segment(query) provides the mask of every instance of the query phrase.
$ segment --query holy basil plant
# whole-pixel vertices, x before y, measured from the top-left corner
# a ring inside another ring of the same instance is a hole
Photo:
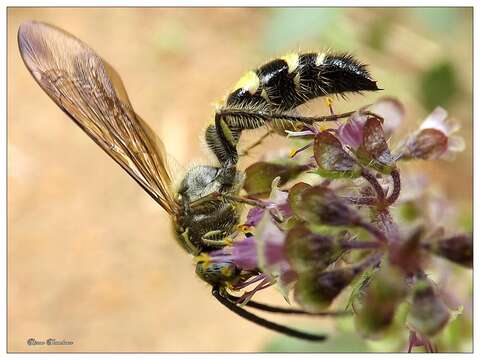
[[[289,302],[291,298],[304,310],[314,313],[327,310],[344,309],[353,316],[357,333],[369,339],[379,339],[394,327],[407,334],[407,349],[423,345],[427,351],[435,351],[435,338],[454,317],[456,309],[448,300],[448,289],[443,288],[430,277],[433,257],[440,257],[466,268],[472,268],[472,235],[445,226],[450,222],[432,216],[438,195],[430,193],[425,181],[412,181],[411,176],[401,176],[401,162],[449,159],[464,148],[463,139],[455,135],[459,127],[449,120],[446,110],[437,107],[417,129],[395,143],[390,140],[405,117],[404,107],[397,99],[383,98],[370,106],[360,109],[341,122],[337,121],[330,127],[306,126],[288,134],[298,149],[287,158],[257,162],[246,169],[245,197],[251,200],[248,215],[232,245],[210,254],[209,261],[221,263],[230,261],[243,269],[259,269],[261,274],[238,289],[257,284],[252,290],[244,292],[238,301],[246,304],[257,291],[275,285]],[[415,212],[405,211],[414,201],[420,202]],[[417,180],[424,175],[416,173]]]

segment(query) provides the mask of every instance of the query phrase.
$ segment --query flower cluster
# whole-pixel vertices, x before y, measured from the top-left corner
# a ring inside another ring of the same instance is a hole
[[[464,147],[463,139],[453,134],[458,128],[448,120],[446,110],[436,108],[415,131],[392,147],[389,139],[406,116],[403,107],[396,99],[384,98],[372,105],[358,110],[331,128],[306,127],[288,134],[298,146],[298,150],[292,152],[290,158],[271,162],[257,162],[246,170],[245,190],[253,204],[242,227],[246,235],[238,237],[231,246],[212,253],[211,262],[231,261],[244,270],[260,269],[260,274],[238,285],[235,291],[257,283],[254,289],[244,293],[240,300],[246,302],[258,291],[275,284],[287,300],[292,292],[296,303],[305,310],[313,313],[325,310],[349,288],[348,306],[353,312],[358,332],[366,337],[373,338],[379,337],[391,327],[398,309],[406,304],[408,311],[403,327],[410,333],[410,347],[423,346],[430,351],[435,349],[430,340],[445,327],[452,315],[452,310],[443,299],[442,291],[428,276],[426,271],[432,256],[438,256],[468,268],[472,268],[472,236],[443,228],[441,223],[433,224],[428,221],[428,205],[408,221],[399,221],[397,209],[406,201],[409,188],[404,186],[409,182],[400,177],[399,162],[417,159],[426,160],[450,158]]]

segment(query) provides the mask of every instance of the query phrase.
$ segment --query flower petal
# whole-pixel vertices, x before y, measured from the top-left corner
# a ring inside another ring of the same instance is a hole
[[[384,97],[379,100],[370,106],[369,109],[372,112],[380,116],[384,119],[384,132],[388,138],[398,127],[402,122],[405,117],[405,109],[402,103],[400,103],[397,99],[390,97]]]
[[[448,112],[444,108],[440,107],[436,107],[428,116],[423,122],[420,126],[420,130],[426,129],[430,128],[435,129],[442,131],[445,135],[449,135],[450,129],[446,124],[446,120],[448,116]]]
[[[449,136],[448,141],[448,151],[451,152],[461,152],[465,150],[465,141],[463,137],[459,136]]]
[[[367,118],[366,115],[356,112],[349,117],[346,123],[340,126],[336,130],[337,136],[342,144],[350,147],[355,150],[362,144],[363,138],[363,128]]]

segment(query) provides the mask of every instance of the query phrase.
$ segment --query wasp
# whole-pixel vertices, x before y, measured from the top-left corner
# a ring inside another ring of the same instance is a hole
[[[229,246],[240,222],[241,210],[241,192],[244,173],[236,167],[239,159],[238,145],[242,132],[263,127],[286,128],[296,124],[310,125],[316,122],[332,120],[339,117],[303,117],[293,110],[311,99],[332,94],[380,90],[363,65],[348,54],[310,53],[292,53],[274,60],[246,73],[217,107],[211,121],[205,129],[205,141],[219,162],[214,166],[207,165],[195,166],[188,171],[178,187],[174,191],[162,143],[145,121],[134,111],[120,77],[112,67],[84,43],[72,35],[52,25],[33,21],[21,24],[18,34],[19,49],[24,63],[39,85],[58,106],[96,143],[134,179],[171,217],[176,237],[180,245],[197,260],[196,271],[198,276],[212,286],[212,294],[227,308],[246,319],[277,332],[307,340],[324,340],[326,335],[315,335],[271,322],[252,313],[237,304],[236,297],[226,291],[241,281],[245,281],[260,272],[242,270],[232,263],[206,263],[200,255]],[[281,308],[250,301],[246,305],[265,311],[290,314],[309,314],[301,310]]]

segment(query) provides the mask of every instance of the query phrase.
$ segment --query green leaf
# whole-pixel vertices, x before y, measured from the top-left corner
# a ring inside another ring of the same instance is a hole
[[[365,41],[367,45],[374,49],[379,51],[383,51],[390,37],[390,34],[395,20],[393,16],[389,16],[385,14],[381,16],[376,17],[374,21],[370,25],[367,31]]]
[[[447,108],[451,103],[459,89],[457,74],[454,66],[450,60],[446,60],[434,65],[420,76],[420,92],[422,104],[429,111],[440,105]]]
[[[309,38],[314,38],[322,35],[336,25],[338,19],[344,10],[340,8],[276,8],[271,11],[272,16],[267,24],[264,35],[263,46],[266,52],[272,53],[282,51],[293,48],[296,48],[299,43],[304,42]]]
[[[339,333],[329,337],[325,342],[308,342],[285,336],[277,336],[269,343],[264,347],[262,351],[269,352],[299,352],[306,353],[310,352],[321,353],[337,352],[348,353],[359,353],[368,352],[368,348],[363,340],[357,336],[354,332],[339,332]],[[312,332],[316,330],[313,328]]]

